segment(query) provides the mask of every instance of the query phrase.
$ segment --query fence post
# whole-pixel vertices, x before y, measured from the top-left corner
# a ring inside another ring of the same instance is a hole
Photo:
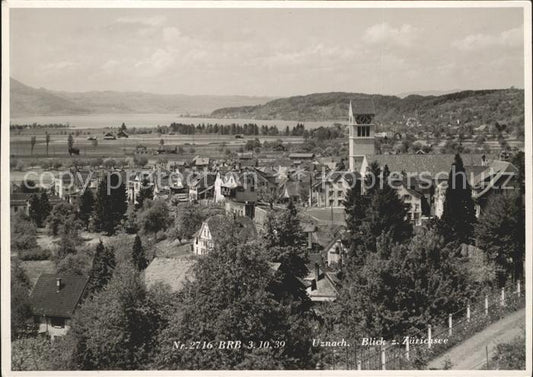
[[[467,304],[467,309],[466,313],[467,317],[467,322],[470,322],[471,313],[470,312],[470,304]]]
[[[410,359],[409,350],[409,337],[408,335],[405,339],[406,343],[405,350],[405,354],[406,360],[409,360]]]
[[[449,332],[449,336],[452,336],[452,326],[453,328],[452,321],[452,314],[449,314],[448,321]]]
[[[357,370],[362,370],[362,365],[361,360],[357,360]]]
[[[501,306],[504,307],[505,305],[505,288],[502,287],[501,292]]]
[[[520,280],[517,280],[517,290],[516,292],[518,297],[520,297],[521,293]]]
[[[431,348],[431,325],[428,325],[428,349]]]
[[[385,349],[386,348],[382,347],[381,352],[381,356],[382,370],[386,370],[386,360]]]
[[[488,316],[488,312],[489,304],[488,294],[486,294],[485,297],[485,315]]]

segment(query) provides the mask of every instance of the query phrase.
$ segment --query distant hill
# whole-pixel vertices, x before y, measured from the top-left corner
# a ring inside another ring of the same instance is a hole
[[[451,90],[430,90],[424,91],[404,92],[396,94],[397,97],[404,98],[410,95],[431,96],[438,96],[453,93],[459,92],[462,90],[458,89],[455,89]]]
[[[467,125],[478,125],[498,121],[502,121],[523,127],[524,117],[524,91],[520,89],[464,91],[437,96],[410,95],[404,98],[400,98],[396,96],[372,95],[357,93],[334,92],[330,93],[321,93],[277,99],[262,105],[226,108],[222,108],[214,111],[210,116],[220,118],[239,118],[265,120],[273,119],[302,121],[346,121],[349,101],[361,98],[371,98],[374,102],[376,110],[376,123],[391,125],[404,125],[409,121],[415,124],[438,124],[445,125],[449,123]]]
[[[186,95],[179,94],[166,95],[137,92],[98,91],[84,92],[67,92],[33,88],[11,78],[10,105],[12,117],[43,115],[103,114],[110,113],[160,113],[183,114],[208,114],[219,107],[258,105],[273,99],[271,97],[230,96]]]

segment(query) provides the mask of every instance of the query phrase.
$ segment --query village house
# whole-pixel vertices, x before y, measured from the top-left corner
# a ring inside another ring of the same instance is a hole
[[[331,302],[337,299],[339,286],[338,281],[333,272],[328,272],[320,266],[319,262],[315,262],[311,268],[308,268],[309,272],[304,278],[303,282],[306,288],[306,292],[312,302]]]
[[[192,161],[192,166],[196,167],[197,169],[208,168],[210,164],[210,159],[206,157],[195,156]]]
[[[96,190],[98,183],[98,174],[92,170],[72,170],[61,172],[53,178],[53,193],[61,199],[70,203],[74,203],[85,188]]]
[[[343,172],[334,171],[328,174],[327,174],[315,183],[312,188],[312,203],[318,207],[344,207],[344,201],[346,197],[347,191],[355,185],[355,181],[359,178],[359,173],[356,173],[347,171]]]
[[[227,230],[228,218],[224,215],[216,215],[210,217],[202,223],[201,228],[195,234],[193,238],[193,253],[196,255],[204,255],[213,250],[219,240],[226,236]],[[235,229],[232,229],[234,236],[244,240],[256,238],[255,237],[257,233],[254,225],[252,221],[249,217],[244,216],[236,217],[235,218]]]
[[[82,297],[88,281],[87,277],[76,275],[48,274],[41,274],[31,292],[30,300],[32,311],[35,321],[39,325],[38,333],[45,333],[52,338],[65,335],[70,328],[72,317]]]
[[[257,193],[255,183],[255,178],[256,174],[252,171],[244,171],[241,173],[231,171],[224,174],[223,172],[218,172],[214,184],[214,201],[217,203],[230,199],[239,202],[257,202]]]
[[[106,140],[116,140],[116,136],[112,133],[111,132],[107,132],[106,134],[105,132],[103,139]]]
[[[214,195],[214,184],[216,179],[217,173],[205,171],[198,174],[195,174],[188,178],[190,182],[189,189],[189,201],[208,200],[212,200]]]

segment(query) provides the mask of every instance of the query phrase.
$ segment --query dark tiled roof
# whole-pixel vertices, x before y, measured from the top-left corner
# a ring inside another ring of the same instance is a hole
[[[391,172],[399,172],[414,173],[429,172],[432,176],[440,172],[447,173],[442,177],[445,178],[450,171],[455,158],[455,154],[428,154],[424,155],[408,154],[401,154],[397,155],[368,155],[367,158],[369,164],[376,160],[382,169],[386,164]],[[481,166],[481,154],[465,154],[461,156],[464,166]]]
[[[88,282],[88,278],[83,276],[73,275],[41,274],[32,292],[30,297],[32,309],[34,315],[44,315],[48,316],[70,318],[72,315]],[[57,293],[57,278],[61,278],[61,288]]]
[[[372,115],[376,113],[374,103],[372,99],[368,98],[359,98],[351,101],[352,105],[353,113],[355,115],[359,114],[360,115]]]
[[[226,215],[215,215],[206,220],[214,242],[216,242],[220,239],[228,235],[229,230],[228,227],[231,225],[234,236],[245,241],[254,238],[256,235],[256,230],[253,221],[247,217],[239,217],[235,218],[235,224],[232,224]]]

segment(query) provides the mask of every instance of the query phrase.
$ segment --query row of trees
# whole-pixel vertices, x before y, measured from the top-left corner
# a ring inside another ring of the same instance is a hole
[[[306,273],[305,264],[307,260],[305,237],[300,225],[296,209],[292,206],[269,217],[265,234],[259,240],[241,239],[238,225],[231,216],[224,224],[223,237],[217,243],[214,251],[198,261],[194,268],[193,277],[180,292],[172,292],[162,285],[156,285],[147,290],[142,277],[143,261],[140,238],[136,237],[130,259],[116,259],[113,250],[99,242],[91,268],[88,292],[72,321],[72,327],[67,335],[51,344],[42,344],[36,339],[34,343],[40,355],[28,355],[18,367],[23,370],[32,358],[39,358],[38,369],[66,370],[155,369],[291,369],[314,368],[319,352],[311,343],[317,323],[303,285],[300,280]],[[204,340],[212,342],[238,340],[243,341],[241,349],[174,349],[175,340],[190,346],[195,342]],[[14,349],[14,359],[23,360],[17,355],[28,351],[16,345]],[[260,342],[270,342],[270,348],[258,348]]]
[[[288,125],[283,132],[276,126],[269,126],[265,125],[259,126],[254,123],[247,123],[242,125],[233,123],[229,125],[217,124],[193,124],[171,123],[168,129],[165,127],[158,127],[159,133],[169,133],[171,132],[181,134],[202,134],[241,135],[256,135],[275,136],[279,135],[290,136],[303,136],[305,131],[304,125],[299,123],[291,129]]]
[[[354,337],[371,336],[390,338],[424,328],[429,323],[461,308],[467,300],[481,290],[497,285],[503,285],[509,277],[518,278],[522,276],[525,244],[524,229],[523,199],[519,190],[492,197],[482,215],[476,220],[474,203],[461,158],[457,155],[449,176],[442,218],[414,232],[406,219],[407,210],[395,191],[385,183],[389,172],[386,166],[382,169],[374,162],[370,167],[371,171],[383,181],[383,186],[358,184],[348,194],[345,205],[348,230],[344,242],[348,250],[346,260],[341,272],[342,286],[338,299],[327,317],[327,328],[333,331],[337,329],[343,337],[349,334]],[[468,256],[462,253],[461,244],[471,245],[476,241],[484,254]],[[495,275],[500,278],[494,282]]]

